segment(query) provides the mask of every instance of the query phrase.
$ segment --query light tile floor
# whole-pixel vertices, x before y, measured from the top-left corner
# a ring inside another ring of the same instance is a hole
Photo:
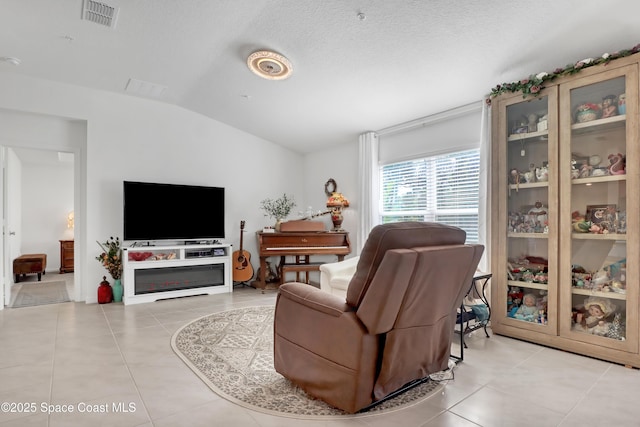
[[[138,305],[70,303],[0,310],[0,402],[13,402],[15,406],[35,403],[33,413],[0,412],[0,427],[19,426],[248,426],[252,427],[293,426],[342,426],[346,427],[409,426],[441,427],[500,426],[635,426],[640,424],[640,373],[636,370],[499,336],[485,337],[481,330],[468,337],[464,360],[455,369],[455,379],[447,383],[443,392],[418,405],[388,414],[330,421],[308,421],[272,416],[242,408],[216,395],[175,355],[169,343],[174,332],[189,321],[211,313],[240,307],[275,304],[275,292],[262,293],[251,288],[236,288],[232,294],[192,297]],[[64,413],[65,405],[72,405],[75,413]],[[114,412],[114,404],[129,411]]]

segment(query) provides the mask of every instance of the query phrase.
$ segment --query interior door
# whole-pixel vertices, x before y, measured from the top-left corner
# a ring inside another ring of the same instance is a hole
[[[0,242],[0,310],[4,309],[5,301],[10,301],[7,295],[10,295],[10,281],[4,276],[7,269],[8,262],[7,259],[8,230],[6,230],[6,213],[4,208],[5,190],[5,157],[6,149],[0,146],[0,213],[2,220],[2,242]]]
[[[2,207],[1,205],[3,216],[2,271],[0,275],[2,279],[3,297],[3,307],[11,302],[11,288],[13,283],[11,261],[20,254],[21,238],[21,201],[20,190],[21,192],[20,165],[9,147],[0,146],[0,151],[2,154],[2,198]]]

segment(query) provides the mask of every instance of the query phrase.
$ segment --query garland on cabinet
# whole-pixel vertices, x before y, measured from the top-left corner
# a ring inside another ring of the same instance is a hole
[[[579,61],[574,64],[569,64],[562,68],[557,68],[551,72],[541,72],[518,81],[514,82],[499,84],[491,90],[489,97],[486,98],[486,103],[490,106],[492,98],[504,93],[512,93],[521,92],[524,99],[528,96],[536,96],[545,87],[544,83],[555,79],[562,76],[575,74],[586,68],[604,63],[608,63],[613,60],[631,55],[640,52],[640,43],[630,49],[626,49],[611,53],[604,53],[601,57],[595,58],[587,58]]]

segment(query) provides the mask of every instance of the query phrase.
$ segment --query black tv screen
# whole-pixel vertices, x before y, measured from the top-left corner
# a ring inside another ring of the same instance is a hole
[[[123,181],[124,228],[123,239],[128,241],[155,240],[194,240],[219,239],[225,237],[225,199],[224,188],[216,187]]]

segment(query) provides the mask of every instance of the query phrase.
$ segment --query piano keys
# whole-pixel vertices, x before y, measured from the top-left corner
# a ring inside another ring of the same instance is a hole
[[[311,256],[320,255],[336,255],[339,261],[344,260],[345,255],[349,254],[351,250],[348,232],[344,231],[339,232],[325,231],[264,233],[258,230],[257,234],[260,263],[260,269],[258,277],[251,284],[254,288],[264,289],[268,286],[264,278],[267,270],[266,260],[270,256],[280,256],[278,271],[281,275],[282,267],[285,263],[285,257],[290,256],[295,257],[297,266],[304,269],[304,264],[309,262]]]

